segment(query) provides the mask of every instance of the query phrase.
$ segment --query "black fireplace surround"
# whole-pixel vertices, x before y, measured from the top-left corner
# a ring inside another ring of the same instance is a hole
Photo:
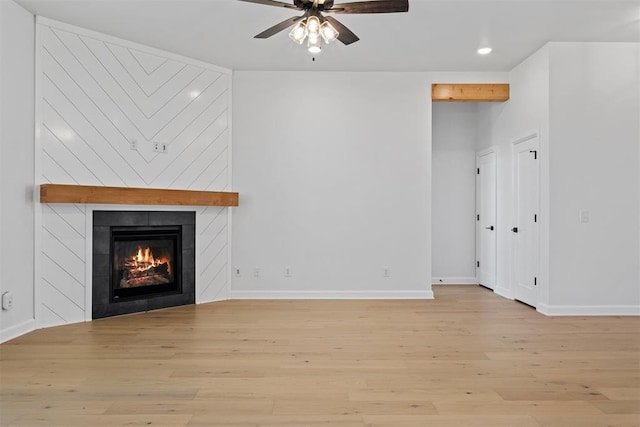
[[[183,211],[94,211],[93,218],[92,319],[94,319],[195,303],[195,212]]]

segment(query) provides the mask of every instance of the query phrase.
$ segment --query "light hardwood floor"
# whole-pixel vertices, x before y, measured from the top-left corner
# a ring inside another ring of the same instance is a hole
[[[372,301],[232,301],[158,311],[36,331],[1,345],[1,426],[333,426],[338,427],[387,426],[392,427],[421,426],[640,426],[640,317],[544,317],[528,307],[499,297],[482,287],[435,286],[436,300]]]

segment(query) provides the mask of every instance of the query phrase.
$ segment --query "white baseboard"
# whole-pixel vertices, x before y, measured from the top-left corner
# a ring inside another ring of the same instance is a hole
[[[283,299],[373,299],[379,300],[384,299],[434,299],[434,295],[432,290],[416,291],[299,291],[295,290],[287,291],[253,291],[231,290],[231,299],[270,299],[274,300]]]
[[[560,305],[538,304],[537,311],[548,316],[640,316],[640,306],[634,305],[594,306]]]
[[[512,300],[514,299],[512,295],[511,296],[511,291],[507,288],[496,286],[494,289],[494,293],[495,293],[505,298]]]
[[[28,333],[36,329],[36,323],[34,319],[30,319],[28,320],[0,331],[0,343],[3,343],[23,335]]]
[[[478,285],[478,280],[474,277],[435,277],[431,279],[433,285]]]

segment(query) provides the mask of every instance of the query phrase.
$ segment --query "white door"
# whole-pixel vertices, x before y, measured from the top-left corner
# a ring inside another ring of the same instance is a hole
[[[539,142],[536,134],[514,143],[513,147],[515,204],[514,209],[514,223],[511,230],[514,246],[513,257],[513,294],[514,298],[536,308],[538,299],[539,243],[538,221],[539,199]]]
[[[494,150],[482,152],[477,154],[476,207],[477,265],[476,263],[477,279],[480,284],[491,289],[495,289],[496,283],[497,246],[497,169],[496,154]]]

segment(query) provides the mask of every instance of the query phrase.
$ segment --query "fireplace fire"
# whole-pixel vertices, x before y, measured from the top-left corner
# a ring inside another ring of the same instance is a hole
[[[119,251],[116,250],[115,269],[119,272],[120,280],[118,284],[118,288],[126,288],[144,286],[149,286],[173,282],[173,276],[171,268],[171,256],[166,251],[159,257],[154,257],[151,249],[148,245],[144,249],[139,245],[134,255],[121,258],[118,255]]]
[[[121,227],[112,229],[112,298],[116,300],[122,298],[130,298],[142,295],[177,291],[180,286],[176,277],[175,270],[179,269],[178,248],[179,227]]]

